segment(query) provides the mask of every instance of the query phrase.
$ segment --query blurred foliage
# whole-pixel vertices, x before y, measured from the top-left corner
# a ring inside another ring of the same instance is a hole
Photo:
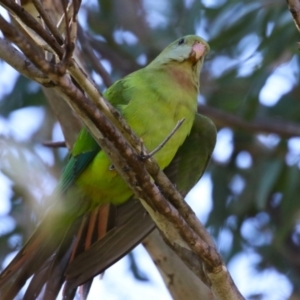
[[[92,4],[86,0],[82,7],[81,23],[89,37],[95,53],[108,69],[113,81],[133,71],[148,62],[167,44],[182,35],[196,33],[208,40],[212,50],[205,64],[201,79],[201,98],[207,106],[216,108],[248,121],[271,119],[276,124],[276,120],[300,122],[299,56],[296,42],[300,39],[285,1],[271,0],[209,0],[171,0],[157,1],[143,0],[99,0]],[[274,268],[286,276],[291,283],[295,293],[300,289],[300,225],[299,221],[300,203],[299,139],[294,138],[288,139],[282,138],[276,133],[267,135],[259,131],[255,134],[231,127],[231,149],[226,158],[222,159],[216,154],[213,158],[208,171],[213,184],[212,196],[213,207],[206,224],[217,240],[225,228],[232,238],[222,254],[228,262],[236,255],[250,248],[261,256],[256,269],[261,270]],[[42,107],[46,116],[38,129],[26,140],[31,143],[32,152],[38,157],[42,154],[37,148],[43,140],[51,140],[55,121],[41,89],[23,77],[19,77],[14,84],[12,91],[1,99],[0,108],[3,118],[9,118],[14,112],[27,107],[37,106]],[[15,178],[19,170],[15,169],[5,175],[11,179],[11,205],[9,215],[17,224],[13,230],[3,233],[0,238],[1,259],[16,246],[12,241],[15,236],[27,236],[29,231],[23,220],[33,220],[35,215],[27,206],[29,199],[23,185]],[[51,174],[58,174],[62,159],[56,150],[46,150],[52,153],[53,162],[47,163]],[[262,92],[266,86],[274,101],[267,103]],[[28,167],[33,165],[30,159],[18,157],[19,162]],[[26,190],[33,190],[36,180],[25,183]],[[105,88],[99,76],[93,74],[101,89]],[[271,81],[273,75],[281,76],[281,81]],[[92,64],[86,59],[87,68],[92,72]],[[281,93],[279,88],[285,88],[289,91]],[[259,296],[253,295],[252,299],[260,299]],[[13,153],[16,146],[10,146]],[[9,131],[4,139],[9,139]],[[252,229],[244,231],[245,226]],[[134,263],[135,272],[139,274]],[[283,73],[281,66],[286,67]]]

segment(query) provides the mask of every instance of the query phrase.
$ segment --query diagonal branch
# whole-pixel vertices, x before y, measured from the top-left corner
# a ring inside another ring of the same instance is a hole
[[[14,47],[6,40],[0,37],[0,58],[4,60],[19,72],[25,76],[45,86],[52,86],[53,84],[49,78],[34,65],[32,63],[23,53],[19,51]]]
[[[300,1],[298,0],[286,0],[289,9],[293,17],[294,23],[299,32],[300,30]]]
[[[40,38],[48,44],[46,45],[51,45],[51,47],[60,58],[63,54],[63,50],[58,43],[55,38],[48,33],[42,26],[42,25],[37,22],[36,19],[19,5],[13,1],[7,0],[1,0],[0,3],[1,4],[11,13],[17,17],[17,19],[21,20],[22,22],[36,33],[37,33]]]
[[[51,33],[55,38],[57,42],[61,45],[63,44],[63,39],[60,32],[59,31],[51,18],[51,17],[45,10],[43,6],[40,1],[41,0],[32,0],[33,3],[37,10],[40,15],[41,19],[45,22],[45,24]]]

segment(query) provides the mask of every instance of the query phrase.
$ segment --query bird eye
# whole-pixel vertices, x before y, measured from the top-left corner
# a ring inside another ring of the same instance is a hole
[[[178,45],[182,45],[184,42],[184,38],[183,38],[179,40]]]

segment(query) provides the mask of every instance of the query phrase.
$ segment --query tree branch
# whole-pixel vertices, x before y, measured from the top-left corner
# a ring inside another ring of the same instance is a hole
[[[59,31],[51,18],[51,17],[45,10],[43,6],[40,1],[41,0],[32,0],[33,3],[35,7],[40,15],[41,18],[45,23],[47,27],[51,33],[60,45],[64,44],[63,43],[63,39],[60,32]]]
[[[300,30],[300,1],[298,0],[286,0],[289,9],[293,17],[294,23],[299,32]]]
[[[53,84],[49,78],[34,65],[32,63],[23,53],[19,51],[14,47],[6,40],[0,37],[0,58],[5,61],[20,73],[29,78],[36,81],[41,84],[45,86],[53,86]]]
[[[300,128],[299,124],[287,121],[275,120],[256,120],[251,122],[243,120],[242,118],[236,116],[222,111],[215,108],[203,105],[198,105],[198,112],[203,114],[209,117],[214,121],[216,125],[221,127],[228,126],[239,130],[243,130],[248,132],[255,133],[263,132],[268,133],[273,133],[278,135],[284,138],[288,138],[296,136],[300,136]]]
[[[196,294],[198,299],[212,300],[216,299],[210,289],[201,282],[199,280],[195,275],[177,256],[165,243],[159,234],[157,230],[156,230],[143,241],[143,245],[146,249],[153,259],[155,264],[164,280],[174,300],[179,300],[183,299],[188,300],[194,300]],[[185,280],[187,278],[190,280]]]
[[[63,54],[63,50],[58,43],[55,38],[48,33],[30,14],[19,5],[13,1],[7,0],[1,0],[0,2],[12,15],[16,17],[17,20],[21,20],[21,22],[30,28],[33,32],[37,33],[40,38],[46,43],[44,44],[41,42],[43,41],[37,41],[38,45],[40,43],[43,45],[47,45],[51,45],[51,47],[60,58]],[[36,41],[36,36],[32,38]]]

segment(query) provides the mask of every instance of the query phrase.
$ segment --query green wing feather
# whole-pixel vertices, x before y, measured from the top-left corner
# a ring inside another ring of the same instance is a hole
[[[63,193],[67,191],[81,174],[88,165],[90,164],[101,149],[97,142],[94,139],[87,129],[84,126],[81,130],[75,142],[71,151],[68,163],[65,168],[61,176],[58,184],[57,191],[63,192]],[[104,96],[115,108],[128,104],[129,100],[124,97],[124,83],[127,78],[116,81],[104,94]]]
[[[196,114],[193,126],[190,134],[184,143],[179,149],[175,157],[172,162],[164,171],[172,180],[176,185],[177,189],[184,195],[197,183],[202,176],[208,164],[216,142],[216,128],[213,122],[208,118],[200,114]]]

